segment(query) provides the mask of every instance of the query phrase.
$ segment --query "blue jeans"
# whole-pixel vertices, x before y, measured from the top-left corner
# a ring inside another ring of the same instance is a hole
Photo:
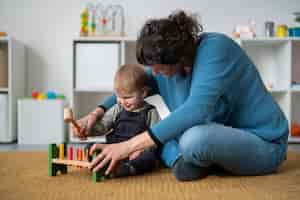
[[[275,171],[286,158],[288,133],[273,141],[267,141],[249,132],[239,129],[229,127],[219,124],[211,123],[213,124],[201,125],[193,127],[184,132],[178,140],[172,140],[165,144],[162,149],[161,158],[168,167],[172,167],[173,164],[181,155],[185,161],[201,167],[210,167],[212,164],[217,165],[234,174],[239,175],[258,175],[271,173]]]

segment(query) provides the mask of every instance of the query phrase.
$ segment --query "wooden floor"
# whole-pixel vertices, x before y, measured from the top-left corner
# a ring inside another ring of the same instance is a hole
[[[59,174],[55,177],[49,177],[47,173],[47,152],[2,151],[0,154],[0,199],[11,200],[27,199],[36,200],[42,199],[47,200],[54,199],[73,200],[92,199],[127,200],[151,200],[160,199],[167,200],[171,199],[190,200],[208,199],[241,200],[299,200],[300,194],[300,153],[289,152],[288,159],[280,168],[277,174],[261,176],[233,176],[229,174],[212,174],[204,179],[191,182],[178,182],[168,169],[163,169],[141,176],[134,177],[109,179],[105,181],[97,183],[92,182],[91,177],[91,173],[88,169],[74,167],[68,168],[68,173],[63,175]]]

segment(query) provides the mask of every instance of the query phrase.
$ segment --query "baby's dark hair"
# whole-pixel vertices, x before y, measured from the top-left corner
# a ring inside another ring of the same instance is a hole
[[[138,37],[136,49],[136,56],[139,63],[145,65],[161,64],[172,65],[181,65],[192,66],[195,58],[196,50],[199,40],[200,33],[203,31],[202,26],[198,23],[196,19],[191,16],[188,16],[183,10],[179,10],[174,12],[166,18],[148,20],[143,27]]]

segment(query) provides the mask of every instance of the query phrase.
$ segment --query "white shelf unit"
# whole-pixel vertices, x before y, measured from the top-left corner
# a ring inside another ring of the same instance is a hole
[[[300,85],[292,84],[296,81],[300,83],[300,58],[299,54],[300,50],[300,38],[254,38],[252,39],[239,39],[237,41],[245,50],[249,56],[256,65],[265,85],[271,87],[270,91],[282,109],[288,120],[290,127],[292,123],[296,123],[300,124]],[[290,134],[288,142],[293,143],[300,143],[300,137],[292,137]]]
[[[0,143],[6,143],[15,141],[17,138],[17,100],[25,96],[25,71],[24,46],[20,43],[9,36],[4,37],[0,37],[0,95],[7,95],[7,112],[6,116],[7,126],[7,130],[0,130]]]
[[[298,56],[300,51],[300,38],[255,38],[253,39],[239,39],[237,41],[246,51],[249,56],[257,66],[263,80],[266,85],[273,85],[270,91],[288,119],[289,125],[295,122],[300,124],[300,85],[295,85],[291,83],[295,80],[300,82],[300,56]],[[114,75],[113,69],[105,75],[99,73],[99,87],[76,88],[76,82],[78,79],[76,73],[78,69],[78,58],[79,54],[78,47],[82,44],[98,45],[100,47],[109,44],[116,44],[120,50],[114,56],[112,51],[109,55],[104,51],[99,50],[99,55],[94,52],[89,52],[93,56],[86,60],[81,67],[88,69],[87,65],[91,65],[92,60],[102,60],[101,66],[104,70],[109,66],[105,66],[105,63],[112,63],[110,59],[117,59],[119,65],[127,63],[137,63],[135,55],[135,48],[136,38],[132,37],[78,37],[73,40],[73,88],[71,102],[76,119],[86,115],[89,111],[93,110],[99,101],[112,93],[112,79]],[[289,142],[296,143],[300,143],[300,137],[293,137],[289,136]],[[95,66],[89,69],[93,72],[97,72]],[[78,141],[70,136],[70,142]],[[109,76],[111,80],[106,79]],[[114,66],[115,69],[119,66]],[[101,87],[105,85],[107,87]]]
[[[112,94],[113,90],[113,77],[118,67],[126,63],[137,63],[135,56],[135,43],[136,39],[132,37],[78,37],[73,40],[73,81],[71,101],[71,106],[73,109],[75,119],[78,119],[84,116],[94,109],[101,99],[103,99]],[[70,128],[69,135],[69,141],[74,143],[81,142],[92,142],[97,141],[99,142],[104,141],[103,137],[94,138],[90,138],[86,141],[81,141],[72,136],[72,131]]]

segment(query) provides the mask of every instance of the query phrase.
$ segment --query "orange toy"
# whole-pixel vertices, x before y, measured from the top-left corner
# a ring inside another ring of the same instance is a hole
[[[78,148],[77,149],[77,159],[78,161],[82,161],[83,159],[82,153],[83,155],[82,148],[80,147]]]
[[[7,36],[6,32],[0,32],[0,37],[4,37]]]
[[[291,136],[296,137],[300,137],[300,125],[296,123],[293,123],[291,126]]]

